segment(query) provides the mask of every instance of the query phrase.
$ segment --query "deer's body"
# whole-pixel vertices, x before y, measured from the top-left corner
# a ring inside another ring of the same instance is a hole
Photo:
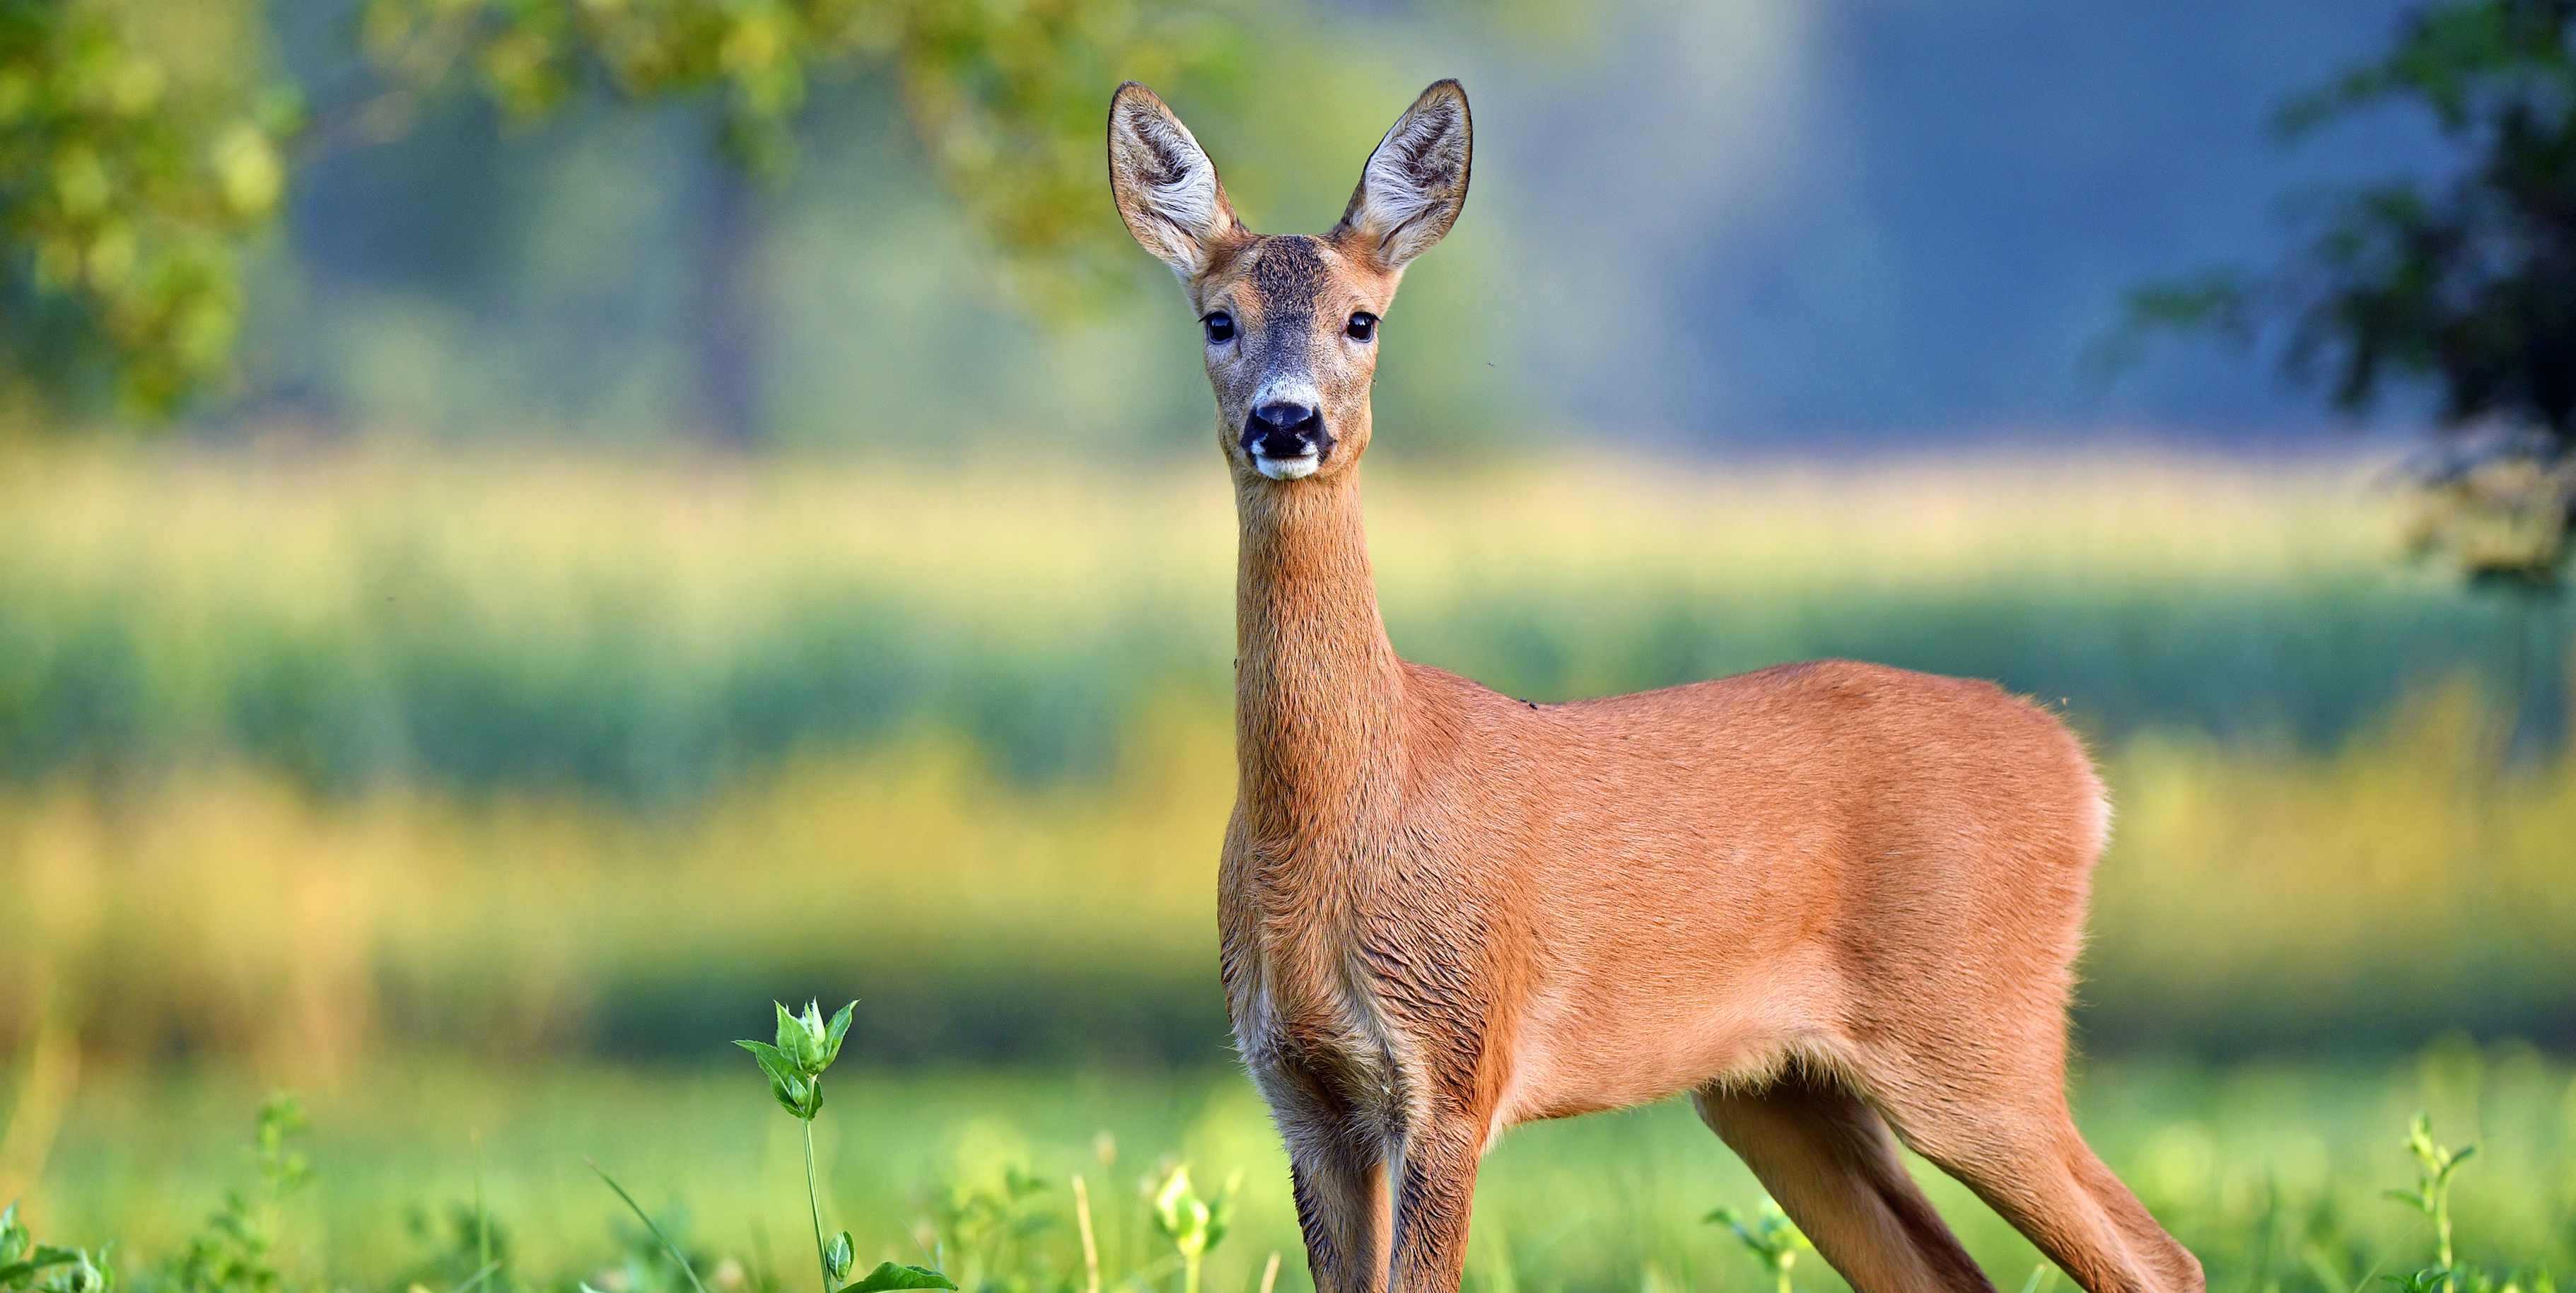
[[[2086,755],[2054,717],[1989,685],[1846,662],[1803,664],[1639,695],[1538,706],[1398,657],[1385,637],[1369,572],[1356,461],[1367,442],[1376,325],[1406,262],[1445,232],[1466,192],[1466,101],[1449,82],[1428,90],[1374,154],[1342,224],[1324,238],[1260,237],[1241,230],[1196,141],[1141,87],[1123,87],[1112,112],[1112,171],[1131,230],[1179,271],[1203,317],[1241,521],[1237,672],[1240,791],[1220,879],[1223,974],[1240,1047],[1288,1142],[1313,1274],[1322,1293],[1456,1293],[1478,1158],[1513,1123],[1640,1104],[1684,1091],[1845,1277],[1865,1292],[1991,1289],[1896,1159],[1888,1128],[1983,1195],[2092,1292],[2198,1290],[2200,1269],[2082,1144],[2063,1101],[2064,1007],[2108,803]]]

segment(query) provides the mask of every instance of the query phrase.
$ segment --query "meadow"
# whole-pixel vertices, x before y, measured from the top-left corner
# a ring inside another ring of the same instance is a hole
[[[584,1160],[613,1172],[710,1273],[728,1265],[729,1288],[811,1287],[800,1142],[748,1063],[683,1068],[550,1064],[519,1073],[446,1063],[389,1064],[305,1099],[313,1181],[278,1208],[276,1263],[297,1287],[451,1289],[479,1268],[467,1220],[480,1191],[513,1288],[685,1288],[670,1270],[634,1260],[654,1247]],[[2477,1146],[2455,1179],[2460,1261],[2488,1271],[2569,1270],[2576,1241],[2576,1072],[2523,1044],[2481,1048],[2456,1040],[2376,1064],[2088,1061],[2076,1082],[2079,1116],[2091,1141],[2212,1272],[2212,1289],[2355,1293],[2432,1264],[2433,1236],[2424,1218],[2383,1194],[2416,1183],[2403,1132],[2412,1113],[2427,1109],[2444,1144]],[[1143,1195],[1178,1161],[1210,1195],[1238,1174],[1231,1232],[1209,1256],[1206,1289],[1253,1293],[1269,1253],[1284,1254],[1279,1288],[1307,1288],[1282,1156],[1249,1086],[1231,1071],[864,1069],[835,1078],[818,1130],[825,1226],[852,1230],[862,1271],[881,1260],[942,1264],[972,1290],[1063,1293],[1083,1286],[1071,1178],[1085,1177],[1108,1287],[1141,1293],[1177,1287]],[[1481,1176],[1468,1286],[1472,1291],[1764,1290],[1771,1282],[1706,1215],[1721,1205],[1756,1210],[1760,1188],[1682,1104],[1518,1129],[1494,1153]],[[249,1080],[110,1076],[86,1092],[33,1199],[45,1230],[74,1243],[120,1235],[147,1284],[230,1190],[255,1180],[244,1146],[261,1089]],[[1919,1161],[1915,1171],[1980,1262],[2007,1289],[2041,1269],[2033,1249],[1963,1189]],[[1009,1213],[1010,1252],[959,1242],[958,1220],[979,1206]],[[1812,1254],[1791,1273],[1800,1289],[1843,1287]],[[1013,1171],[1045,1188],[1011,1199]]]
[[[1052,1293],[1070,1269],[1064,1183],[1087,1172],[1116,1272],[1149,1266],[1136,1180],[1175,1152],[1208,1184],[1245,1170],[1236,1231],[1210,1260],[1211,1290],[1250,1289],[1271,1249],[1303,1280],[1275,1147],[1225,1053],[1209,894],[1233,777],[1227,707],[1233,544],[1230,499],[1215,462],[967,465],[275,448],[226,452],[90,448],[16,453],[0,467],[0,1044],[16,1044],[1,1087],[0,1186],[69,1243],[120,1237],[143,1280],[243,1175],[248,1112],[272,1084],[304,1095],[317,1184],[280,1206],[281,1260],[296,1287],[457,1286],[449,1208],[473,1194],[476,1134],[493,1215],[513,1227],[508,1283],[547,1288],[617,1261],[616,1202],[579,1161],[595,1155],[652,1206],[685,1205],[691,1245],[755,1283],[803,1274],[794,1133],[728,1040],[762,1032],[770,999],[861,1000],[823,1131],[830,1201],[865,1258],[922,1259],[912,1237],[954,1180],[993,1190],[1013,1162],[1043,1178],[1016,1293]],[[2448,1142],[2482,1146],[2459,1180],[2463,1251],[2497,1269],[2569,1261],[2576,1234],[2576,1085],[2549,1049],[2576,1041],[2576,759],[2507,753],[2517,669],[2536,707],[2563,706],[2561,671],[2528,664],[2557,626],[2403,559],[2406,502],[2373,463],[2108,454],[1839,465],[1525,460],[1372,466],[1372,548],[1396,645],[1513,694],[1548,699],[1653,686],[1815,655],[1846,655],[1996,679],[2055,705],[2096,746],[2119,808],[2080,989],[2081,1113],[2106,1154],[2234,1289],[2350,1289],[2422,1264],[2422,1222],[2377,1195],[2409,1181],[2405,1119],[2425,1107]],[[1759,1271],[1702,1214],[1758,1195],[1686,1109],[1670,1106],[1515,1133],[1484,1180],[1472,1284],[1481,1292],[1759,1287]],[[2007,1286],[2033,1267],[2029,1249],[1945,1181],[1936,1195]]]

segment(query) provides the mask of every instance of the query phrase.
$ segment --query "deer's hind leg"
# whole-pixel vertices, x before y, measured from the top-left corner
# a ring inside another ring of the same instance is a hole
[[[2198,1260],[2166,1232],[2081,1138],[2064,1098],[2062,1070],[2056,1063],[2008,1071],[1977,1062],[1993,1053],[1981,1053],[1949,1064],[1901,1068],[1890,1082],[1866,1073],[1873,1097],[1908,1144],[1975,1192],[2090,1293],[2201,1293],[2206,1284]]]
[[[1860,1293],[1993,1293],[1993,1288],[1906,1171],[1886,1126],[1868,1103],[1830,1079],[1811,1076],[1794,1067],[1768,1085],[1756,1089],[1701,1088],[1692,1099],[1702,1118],[1738,1154],[1827,1261]]]

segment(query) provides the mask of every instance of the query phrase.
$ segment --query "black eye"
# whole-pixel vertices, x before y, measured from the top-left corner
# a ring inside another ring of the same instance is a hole
[[[1351,316],[1346,326],[1346,335],[1356,341],[1367,342],[1373,338],[1375,327],[1378,321],[1377,316],[1364,312],[1357,312]]]
[[[1211,344],[1222,343],[1233,339],[1236,331],[1235,322],[1229,314],[1222,312],[1207,315],[1203,321],[1207,339]]]

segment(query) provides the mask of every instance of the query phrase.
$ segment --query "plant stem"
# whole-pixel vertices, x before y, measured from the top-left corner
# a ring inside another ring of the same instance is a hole
[[[821,1228],[812,1127],[812,1120],[804,1119],[803,1125],[810,1211],[824,1293],[833,1293],[831,1274]]]
[[[1072,1187],[1086,1270],[1086,1293],[1101,1293],[1099,1258],[1085,1179],[1078,1173],[1072,1177]],[[1262,1293],[1270,1293],[1266,1285]]]
[[[484,1185],[483,1160],[480,1144],[479,1128],[469,1133],[473,1150],[475,1177],[475,1221],[478,1249],[478,1261],[482,1275],[488,1276],[494,1270],[491,1256],[490,1230]]]

